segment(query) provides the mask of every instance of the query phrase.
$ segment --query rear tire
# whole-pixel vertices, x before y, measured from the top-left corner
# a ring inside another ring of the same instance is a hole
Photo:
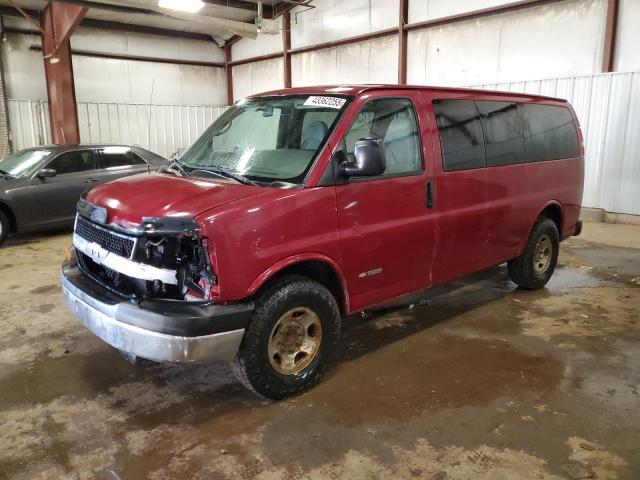
[[[339,340],[341,320],[338,304],[328,289],[319,283],[301,276],[288,276],[274,284],[257,298],[256,306],[244,335],[239,351],[233,364],[233,370],[238,379],[247,387],[262,396],[276,400],[292,396],[308,389],[319,381],[326,369]]]
[[[538,289],[544,287],[551,277],[556,267],[559,250],[559,236],[558,229],[554,221],[545,217],[541,217],[534,226],[530,236],[524,253],[519,257],[508,262],[508,269],[511,279],[519,286],[526,289]]]
[[[8,218],[4,212],[0,211],[0,246],[4,243],[8,237],[10,232],[10,223]]]

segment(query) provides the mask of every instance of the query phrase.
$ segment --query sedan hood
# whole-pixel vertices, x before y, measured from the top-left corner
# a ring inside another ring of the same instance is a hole
[[[192,218],[205,211],[264,191],[261,187],[233,184],[215,180],[155,173],[128,177],[96,187],[87,194],[86,200],[93,204],[107,209],[107,223],[116,224],[126,229],[140,225],[143,217],[181,217]]]

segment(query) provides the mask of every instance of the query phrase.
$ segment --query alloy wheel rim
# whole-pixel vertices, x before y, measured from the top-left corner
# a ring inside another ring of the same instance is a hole
[[[548,270],[551,263],[553,248],[550,237],[547,235],[542,235],[536,245],[534,253],[534,271],[539,274],[543,274]]]
[[[281,375],[297,375],[310,365],[319,352],[322,339],[322,323],[317,313],[306,307],[299,306],[291,309],[284,313],[276,322],[269,337],[268,348],[269,361],[273,369]]]

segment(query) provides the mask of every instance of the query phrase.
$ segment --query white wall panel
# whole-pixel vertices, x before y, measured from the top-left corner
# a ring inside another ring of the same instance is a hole
[[[206,41],[164,36],[144,34],[132,32],[111,31],[84,27],[79,27],[71,38],[72,49],[76,50],[137,56],[209,62],[224,62],[224,51],[212,41]]]
[[[455,15],[471,11],[478,10],[513,2],[513,0],[413,0],[409,0],[409,22],[412,23]]]
[[[74,56],[73,60],[76,92],[76,99],[81,102],[179,104],[225,105],[226,100],[226,77],[222,68],[147,62],[80,56]]]
[[[297,86],[320,85],[356,83],[397,83],[397,61],[398,45],[397,36],[381,38],[365,42],[300,54],[292,55],[292,85]]]
[[[250,95],[284,87],[283,82],[283,58],[279,58],[271,60],[266,60],[233,67],[233,84],[234,100],[238,100]]]
[[[610,212],[640,215],[640,127],[640,72],[632,72],[561,78],[534,81],[487,84],[480,87],[495,90],[503,90],[555,96],[568,99],[577,113],[585,139],[585,184],[583,206],[604,209]]]
[[[197,104],[218,106],[226,104],[226,77],[222,68],[101,58],[75,55],[73,61],[77,101],[83,102],[138,103],[173,104]],[[31,45],[40,45],[39,37],[31,35],[7,34],[7,41],[3,43],[2,52],[8,98],[23,100],[46,101],[47,97],[43,62],[41,52],[30,50]]]
[[[346,38],[386,29],[397,26],[399,8],[396,0],[314,0],[313,4],[316,8],[299,13],[293,13],[291,23],[291,35],[292,49]]]
[[[5,34],[6,41],[2,43],[2,56],[6,87],[7,98],[15,98],[38,101],[47,99],[44,68],[41,52],[29,50],[29,46],[33,44],[40,44],[38,37],[28,35],[12,34]]]
[[[618,71],[634,71],[640,69],[640,30],[639,26],[640,20],[640,0],[620,0],[619,12],[614,69]]]
[[[521,79],[598,73],[602,56],[604,20],[606,12],[606,0],[575,0],[557,4],[529,9],[410,33],[408,45],[408,78],[411,83],[441,85],[462,85],[480,82],[510,81]]]
[[[182,152],[196,140],[200,134],[222,114],[226,107],[214,107],[203,105],[155,105],[95,103],[79,102],[78,109],[81,143],[112,143],[142,146],[166,157],[176,152]],[[48,107],[47,102],[9,100],[8,105],[15,150],[41,145],[50,144]]]

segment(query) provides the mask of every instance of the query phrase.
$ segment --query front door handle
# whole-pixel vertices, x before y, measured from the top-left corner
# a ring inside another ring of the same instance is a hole
[[[99,181],[99,179],[91,177],[84,179],[85,184],[86,183],[95,183]]]
[[[426,185],[426,204],[427,208],[431,208],[433,207],[434,195],[434,188],[433,183],[432,181],[428,181]]]

